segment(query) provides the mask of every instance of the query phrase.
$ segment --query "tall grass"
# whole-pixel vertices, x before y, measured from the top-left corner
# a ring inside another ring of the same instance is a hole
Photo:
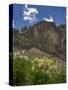
[[[37,57],[31,57],[31,58],[27,56],[21,58],[21,57],[18,56],[14,58],[13,63],[13,85],[30,85],[45,84],[59,83],[63,83],[66,82],[66,66],[64,62],[60,62],[54,59],[56,58],[53,57],[43,57],[39,58],[41,57],[35,58]],[[29,58],[26,58],[27,57]]]

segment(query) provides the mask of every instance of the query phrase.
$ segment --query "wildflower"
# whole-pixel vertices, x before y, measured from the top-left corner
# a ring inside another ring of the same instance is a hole
[[[21,55],[18,57],[22,58],[25,56]]]
[[[16,55],[20,55],[20,52],[16,52]]]
[[[30,63],[33,63],[33,59],[32,62]]]
[[[28,56],[24,56],[25,59],[28,60]]]
[[[33,67],[32,65],[32,71],[36,70],[35,69],[34,65]]]
[[[25,52],[25,50],[22,50],[23,55]]]
[[[43,66],[43,64],[39,63],[38,65],[39,67]]]
[[[38,59],[39,58],[35,58],[34,61],[37,61]]]

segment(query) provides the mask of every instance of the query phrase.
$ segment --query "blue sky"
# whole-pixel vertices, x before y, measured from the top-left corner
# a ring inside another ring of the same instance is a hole
[[[49,6],[35,5],[28,5],[29,8],[33,8],[37,9],[38,13],[36,16],[36,19],[37,17],[38,21],[42,21],[44,17],[45,18],[46,16],[46,18],[50,16],[52,16],[54,18],[54,22],[58,25],[61,24],[65,24],[66,22],[66,8],[64,7],[59,7]],[[29,22],[26,20],[25,22],[23,14],[25,6],[23,3],[23,5],[21,4],[14,4],[13,7],[13,17],[14,23],[16,28],[20,28],[28,24]]]

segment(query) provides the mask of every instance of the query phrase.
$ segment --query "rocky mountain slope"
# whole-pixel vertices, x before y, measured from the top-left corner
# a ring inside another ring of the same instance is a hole
[[[62,25],[56,26],[57,25],[53,22],[50,22],[42,21],[38,23],[31,26],[27,28],[27,27],[22,28],[21,31],[21,32],[15,29],[13,31],[13,44],[14,50],[18,49],[19,50],[25,49],[27,50],[33,47],[38,49],[44,52],[47,52],[57,56],[57,57],[61,57],[61,59],[65,60],[66,58],[66,25]]]

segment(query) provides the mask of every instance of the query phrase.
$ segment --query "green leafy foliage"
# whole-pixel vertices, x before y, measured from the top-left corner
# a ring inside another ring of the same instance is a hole
[[[45,84],[58,83],[62,83],[66,82],[66,73],[65,69],[66,71],[65,62],[61,62],[57,59],[56,61],[56,58],[52,56],[51,57],[49,56],[45,57],[47,56],[41,57],[37,56],[39,57],[33,57],[35,56],[30,57],[27,55],[25,55],[21,57],[20,56],[16,56],[13,61],[13,85],[17,85],[15,86],[20,85],[30,85]]]

